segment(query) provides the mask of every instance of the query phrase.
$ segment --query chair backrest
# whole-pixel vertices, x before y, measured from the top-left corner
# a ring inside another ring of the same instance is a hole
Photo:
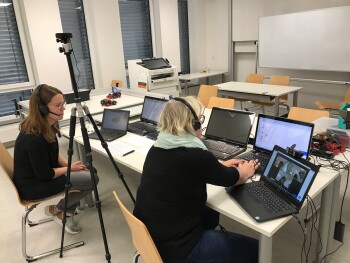
[[[269,80],[269,84],[272,85],[288,86],[289,85],[290,77],[288,76],[272,75]]]
[[[12,157],[4,145],[0,142],[0,165],[5,172],[8,177],[11,181],[12,183],[14,167],[14,162]]]
[[[122,88],[122,80],[112,80],[111,83],[111,87],[115,87],[116,85],[116,83],[118,83],[118,87],[121,88]]]
[[[344,98],[343,103],[348,102],[350,102],[350,85],[346,93]]]
[[[210,109],[214,108],[212,107],[217,107],[228,108],[233,109],[234,107],[234,99],[218,97],[210,97],[207,108]]]
[[[289,76],[273,75],[272,75],[269,80],[269,84],[272,85],[288,86],[289,84],[290,78]],[[286,94],[287,95],[283,95],[279,98],[286,100],[288,99],[288,95]]]
[[[263,74],[259,74],[249,73],[246,77],[246,81],[244,82],[251,83],[257,83],[262,84],[264,79],[264,75]]]
[[[131,231],[133,243],[135,247],[140,254],[142,258],[145,263],[161,263],[163,262],[155,245],[152,238],[149,233],[145,225],[131,213],[127,210],[119,198],[115,191],[112,191],[119,205],[124,216]]]
[[[308,122],[312,122],[317,119],[321,117],[329,117],[329,112],[327,111],[321,110],[311,109],[296,107],[291,107],[291,108],[288,115],[288,119],[292,119],[302,121]]]
[[[199,100],[203,103],[204,107],[208,107],[209,99],[211,96],[217,97],[218,92],[218,88],[217,86],[207,85],[201,85],[197,96]]]

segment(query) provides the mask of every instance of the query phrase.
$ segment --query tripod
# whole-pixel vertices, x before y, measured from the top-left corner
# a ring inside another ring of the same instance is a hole
[[[64,46],[59,48],[59,52],[65,54],[66,56],[70,74],[72,86],[74,93],[74,99],[76,106],[72,108],[70,120],[69,141],[69,145],[67,153],[68,155],[68,163],[65,187],[65,203],[62,223],[63,223],[61,242],[60,257],[63,258],[63,247],[65,230],[67,206],[68,206],[68,193],[70,186],[70,179],[73,150],[73,143],[75,134],[76,122],[76,113],[78,113],[79,120],[82,134],[86,157],[87,166],[90,172],[91,180],[93,186],[93,190],[95,198],[95,204],[98,211],[99,220],[105,248],[105,257],[107,262],[111,263],[111,256],[109,252],[101,208],[101,204],[96,183],[92,161],[91,148],[87,131],[84,119],[84,111],[92,124],[95,132],[98,136],[112,163],[123,183],[133,202],[135,203],[135,200],[131,192],[124,179],[123,175],[114,160],[108,148],[107,144],[104,140],[86,105],[82,106],[77,87],[70,55],[73,50],[70,43],[71,33],[56,33],[56,41],[62,43]]]

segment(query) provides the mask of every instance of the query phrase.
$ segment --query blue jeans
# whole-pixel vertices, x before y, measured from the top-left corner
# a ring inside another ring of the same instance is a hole
[[[258,240],[245,236],[229,232],[225,232],[218,230],[214,230],[213,227],[216,227],[219,221],[219,213],[207,207],[204,212],[203,222],[206,229],[203,234],[202,238],[198,242],[186,258],[180,263],[254,263],[258,262]]]

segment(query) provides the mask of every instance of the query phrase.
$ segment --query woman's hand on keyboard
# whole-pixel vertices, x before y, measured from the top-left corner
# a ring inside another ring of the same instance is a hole
[[[222,163],[222,164],[228,167],[238,167],[238,165],[243,163],[246,161],[242,159],[231,159],[223,162]]]
[[[254,175],[255,171],[259,166],[261,164],[257,161],[259,160],[252,160],[250,161],[245,161],[242,163],[238,164],[238,170],[240,174],[240,177],[237,183],[235,184],[240,184],[244,183]]]

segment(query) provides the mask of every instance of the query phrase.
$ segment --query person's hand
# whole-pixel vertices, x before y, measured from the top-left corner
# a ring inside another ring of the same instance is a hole
[[[71,167],[71,171],[86,171],[88,170],[86,166],[80,161],[75,161],[77,162],[72,163]]]
[[[244,163],[245,161],[246,160],[238,159],[232,159],[222,162],[222,164],[228,167],[238,167],[238,165]]]
[[[255,171],[260,165],[260,164],[257,159],[255,160],[246,161],[240,164],[238,164],[238,170],[240,174],[240,178],[237,184],[241,184],[244,183],[254,175]]]

